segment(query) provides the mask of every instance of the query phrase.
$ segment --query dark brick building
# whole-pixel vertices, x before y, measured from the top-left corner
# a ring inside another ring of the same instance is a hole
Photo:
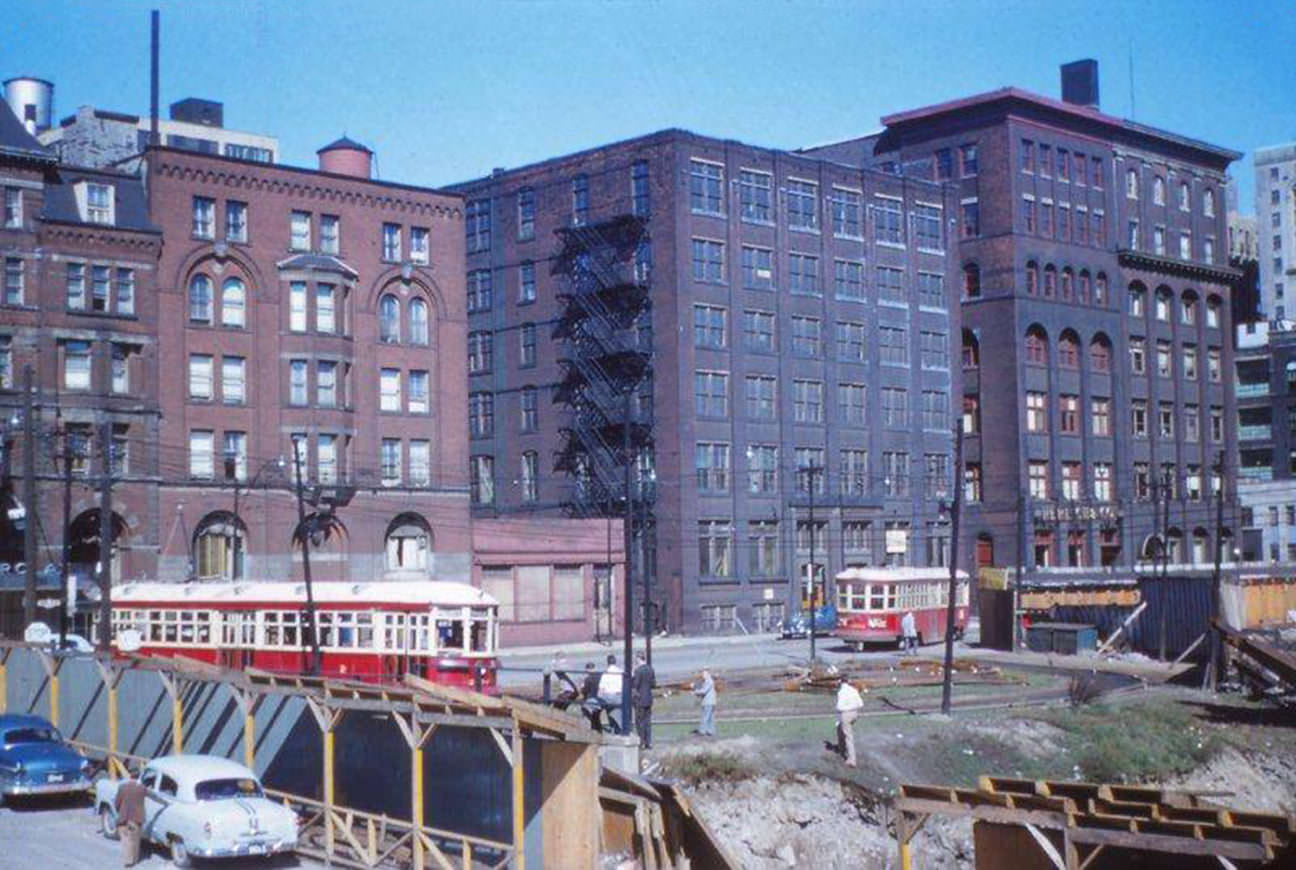
[[[962,276],[963,388],[969,557],[982,566],[1131,566],[1153,550],[1167,523],[1155,512],[1168,496],[1170,559],[1175,562],[1205,562],[1213,558],[1216,464],[1223,455],[1228,527],[1236,528],[1236,425],[1229,375],[1232,369],[1230,288],[1240,273],[1228,266],[1224,198],[1227,167],[1238,153],[1099,112],[1095,66],[1090,84],[1068,103],[1010,88],[885,117],[883,134],[815,151],[894,171],[905,178],[949,180],[956,185],[961,230],[957,267]]]
[[[562,402],[566,384],[580,366],[570,333],[572,245],[597,247],[612,234],[644,230],[623,277],[610,277],[609,306],[646,291],[647,308],[597,339],[649,362],[633,408],[636,508],[646,510],[639,543],[662,615],[672,629],[766,628],[801,603],[801,579],[810,576],[810,478],[798,469],[816,467],[814,561],[819,578],[852,564],[946,564],[949,528],[939,502],[950,495],[953,441],[949,401],[961,391],[951,361],[959,332],[957,307],[948,304],[956,273],[952,229],[958,206],[956,188],[928,179],[904,178],[823,158],[668,130],[456,185],[467,200],[470,449],[476,515],[588,515],[621,511],[620,503],[581,497],[588,489],[616,489],[620,442],[608,444],[609,464],[586,451],[567,464],[583,413]],[[612,434],[597,436],[612,440],[625,408],[611,404]]]

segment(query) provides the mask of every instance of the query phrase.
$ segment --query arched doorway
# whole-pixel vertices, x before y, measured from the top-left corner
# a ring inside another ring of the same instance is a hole
[[[397,516],[389,523],[384,536],[384,565],[386,572],[425,573],[429,566],[432,547],[432,534],[429,524],[420,514],[407,512]]]
[[[195,576],[201,580],[234,580],[243,577],[246,557],[246,526],[229,511],[220,510],[209,513],[196,526],[192,542]]]
[[[100,553],[100,509],[92,508],[81,513],[74,518],[68,530],[69,550],[69,572],[93,579],[97,578]],[[111,576],[115,582],[121,578],[121,564],[119,544],[128,532],[127,523],[114,511],[110,519],[111,537],[111,555],[110,562]]]

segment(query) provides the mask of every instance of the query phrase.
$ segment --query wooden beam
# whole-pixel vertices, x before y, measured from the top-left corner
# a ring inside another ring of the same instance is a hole
[[[1089,866],[1106,848],[1105,844],[1099,844],[1094,847],[1079,865],[1077,870],[1086,870]],[[1071,840],[1074,844],[1074,839]]]
[[[525,791],[524,768],[524,745],[520,726],[515,717],[512,733],[512,788],[513,834],[515,857],[513,870],[525,870]]]
[[[1199,646],[1206,637],[1207,633],[1203,632],[1174,660],[1172,664],[1178,665]]]
[[[1058,870],[1068,870],[1067,863],[1049,839],[1036,827],[1026,822],[1023,826],[1044,853]]]
[[[513,753],[508,743],[497,728],[490,728],[489,732],[495,740],[497,746],[501,752],[507,763],[511,766],[513,765]]]
[[[1142,602],[1130,614],[1123,622],[1120,627],[1107,638],[1096,650],[1096,654],[1100,654],[1106,651],[1115,641],[1142,613],[1148,605],[1148,602]]]

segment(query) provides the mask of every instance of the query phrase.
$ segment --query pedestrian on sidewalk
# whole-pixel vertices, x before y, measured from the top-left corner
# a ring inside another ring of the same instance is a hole
[[[598,699],[608,719],[609,725],[619,731],[624,727],[617,725],[612,712],[621,710],[623,697],[624,678],[622,669],[618,666],[615,655],[609,654],[606,659],[606,665],[598,687]]]
[[[139,860],[141,829],[145,821],[145,799],[148,791],[137,778],[129,777],[119,786],[114,803],[118,833],[122,846],[123,867],[133,867]]]
[[[695,732],[702,736],[715,736],[715,720],[716,690],[714,681],[708,669],[702,669],[700,678],[694,685],[692,689],[694,695],[700,698],[701,707],[699,727]]]
[[[916,621],[912,611],[907,611],[902,618],[901,626],[905,655],[917,655],[918,633],[916,626]]]
[[[652,745],[651,732],[651,719],[653,700],[652,691],[655,687],[655,674],[653,668],[647,661],[646,652],[640,651],[636,656],[636,664],[632,677],[631,687],[635,724],[643,749],[650,749]]]
[[[849,681],[843,679],[837,692],[836,707],[838,717],[837,730],[837,753],[844,756],[846,766],[853,768],[857,765],[853,727],[863,703],[860,693]]]
[[[582,685],[581,693],[582,699],[582,709],[589,720],[592,728],[598,732],[602,732],[602,707],[599,697],[600,675],[595,669],[595,663],[591,661],[585,664],[585,675]]]

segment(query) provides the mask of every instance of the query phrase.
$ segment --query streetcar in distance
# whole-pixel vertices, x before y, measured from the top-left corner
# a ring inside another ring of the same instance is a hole
[[[408,673],[439,683],[491,691],[496,683],[498,636],[498,602],[480,589],[461,583],[434,581],[395,581],[366,583],[320,582],[312,584],[323,677],[395,683]],[[304,629],[306,622],[306,591],[303,582],[237,582],[180,584],[152,582],[130,583],[112,590],[112,644],[117,651],[165,657],[185,657],[233,669],[253,668],[275,673],[296,674],[308,672],[312,654]]]
[[[949,587],[949,571],[945,568],[857,568],[848,568],[835,576],[838,620],[835,635],[857,650],[871,643],[902,643],[901,622],[906,612],[913,611],[920,644],[942,641],[945,636]],[[957,575],[957,588],[955,604],[955,638],[961,637],[968,621],[970,588],[968,575],[960,570]]]

